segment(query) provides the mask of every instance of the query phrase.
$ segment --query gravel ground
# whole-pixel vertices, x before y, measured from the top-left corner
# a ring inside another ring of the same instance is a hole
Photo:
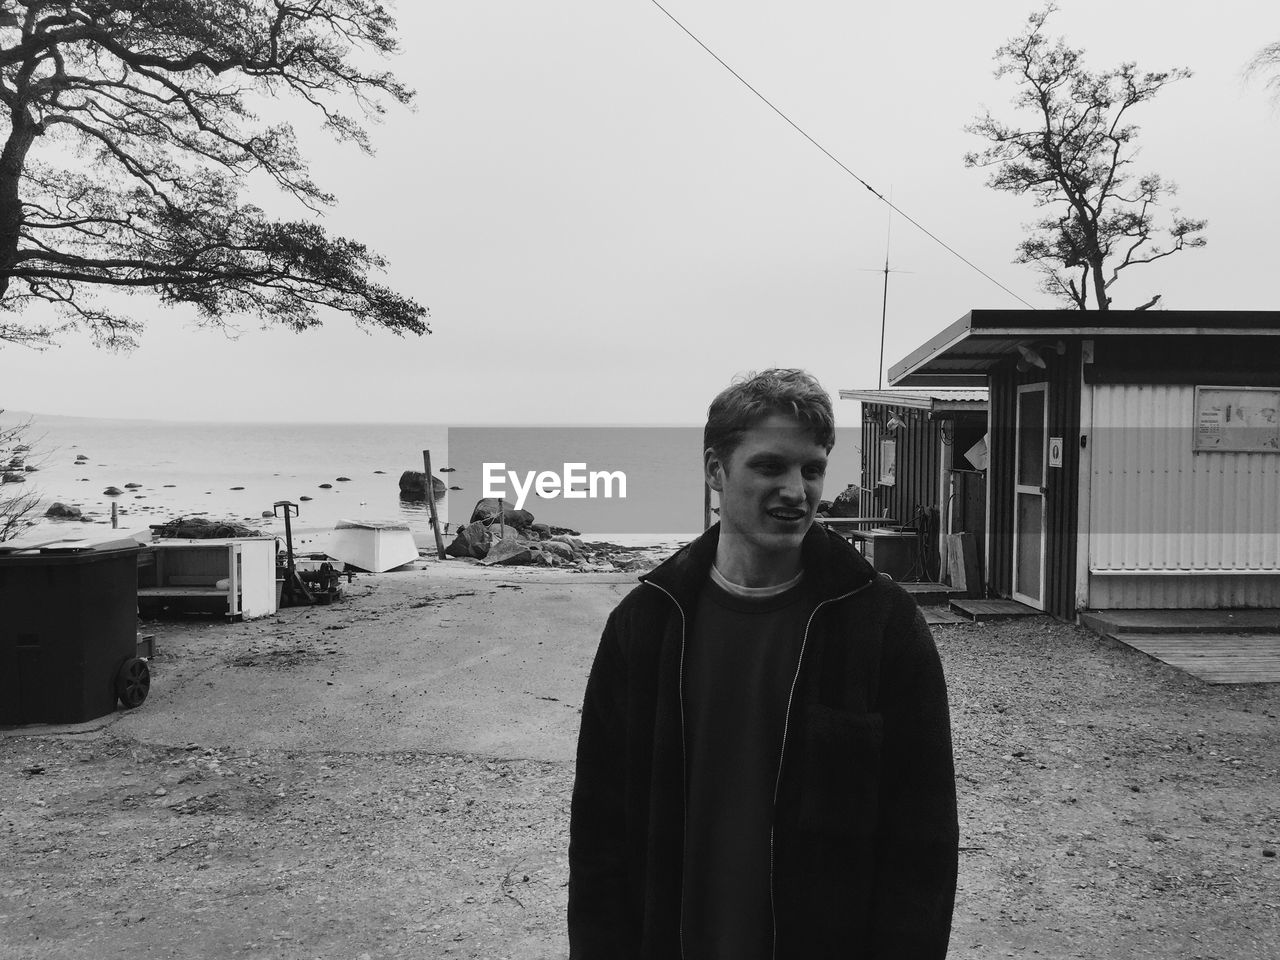
[[[242,749],[124,736],[111,725],[79,731],[0,730],[0,958],[200,957],[373,958],[430,957],[563,958],[568,801],[573,773],[571,761],[502,758],[470,753]],[[935,627],[950,686],[961,815],[961,871],[951,957],[1274,959],[1280,938],[1280,805],[1276,805],[1280,685],[1210,686],[1087,631],[1041,617],[1008,623]],[[203,653],[241,670],[303,671],[308,658],[245,656],[216,630],[168,623],[153,627],[161,654],[153,664],[161,684],[190,636],[199,635]],[[334,669],[359,670],[358,658],[332,646],[321,615],[292,620],[281,650],[328,644],[325,663]],[[464,592],[432,606],[463,621],[477,598]],[[580,654],[565,669],[586,674]]]

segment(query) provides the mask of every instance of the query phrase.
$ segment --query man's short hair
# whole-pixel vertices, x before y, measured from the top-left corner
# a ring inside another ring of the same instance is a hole
[[[711,402],[704,431],[703,449],[712,449],[719,459],[726,461],[742,441],[746,432],[772,414],[790,415],[807,427],[814,441],[830,452],[835,442],[834,414],[830,396],[813,376],[804,370],[792,368],[772,368],[758,373],[752,372],[738,377]]]

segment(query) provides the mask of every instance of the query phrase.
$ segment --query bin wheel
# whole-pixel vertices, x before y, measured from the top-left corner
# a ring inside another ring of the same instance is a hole
[[[134,657],[125,660],[118,672],[115,684],[118,699],[127,708],[134,708],[142,704],[148,695],[150,684],[150,671],[146,660]]]

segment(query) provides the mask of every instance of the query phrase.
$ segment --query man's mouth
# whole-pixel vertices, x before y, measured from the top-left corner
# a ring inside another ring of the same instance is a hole
[[[807,515],[807,511],[796,509],[776,508],[767,511],[772,518],[785,522],[796,522],[804,519]]]

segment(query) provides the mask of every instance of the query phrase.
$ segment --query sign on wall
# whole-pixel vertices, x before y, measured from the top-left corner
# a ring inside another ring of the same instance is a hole
[[[1234,452],[1267,452],[1280,453],[1280,387],[1231,387],[1197,386],[1195,392],[1194,429],[1194,451],[1199,452],[1211,451]]]
[[[1063,463],[1063,438],[1059,437],[1050,437],[1048,443],[1048,467],[1061,468]]]

